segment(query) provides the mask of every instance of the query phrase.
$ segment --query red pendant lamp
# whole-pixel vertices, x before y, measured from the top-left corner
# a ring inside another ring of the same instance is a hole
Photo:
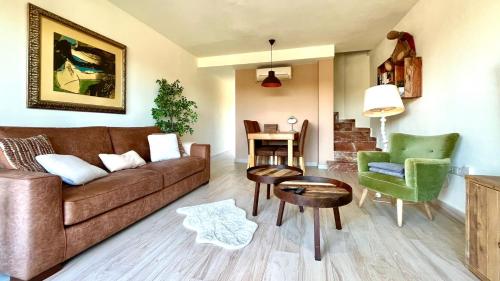
[[[268,77],[266,77],[263,81],[261,85],[263,87],[271,87],[269,88],[281,87],[281,83],[279,79],[275,76],[275,72],[272,69],[272,51],[273,45],[275,42],[275,40],[274,39],[270,39],[269,42],[271,46],[271,69],[268,73]]]

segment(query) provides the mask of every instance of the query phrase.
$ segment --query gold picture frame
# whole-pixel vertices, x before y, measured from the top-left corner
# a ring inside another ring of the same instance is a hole
[[[126,114],[126,46],[32,4],[28,4],[29,33],[28,44],[28,83],[27,104],[29,108],[111,113]]]

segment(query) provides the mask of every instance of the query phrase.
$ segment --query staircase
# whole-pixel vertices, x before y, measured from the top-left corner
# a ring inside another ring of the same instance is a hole
[[[357,151],[379,151],[380,149],[376,148],[376,138],[370,136],[370,128],[357,128],[355,125],[355,119],[345,119],[339,120],[339,116],[338,112],[334,112],[334,161],[328,161],[328,169],[333,170],[347,172],[357,171]]]

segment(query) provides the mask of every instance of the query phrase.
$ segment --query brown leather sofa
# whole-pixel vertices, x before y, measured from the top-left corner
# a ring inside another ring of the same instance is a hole
[[[46,276],[60,269],[63,262],[121,230],[209,181],[210,173],[210,145],[192,144],[190,157],[151,163],[147,135],[160,132],[156,127],[116,128],[112,127],[50,128],[0,127],[0,137],[28,137],[40,134],[48,135],[56,153],[74,155],[94,165],[105,168],[97,155],[101,153],[123,153],[133,149],[149,163],[136,169],[118,171],[79,187],[73,187],[63,184],[58,176],[49,174],[0,169],[0,272],[24,280]]]

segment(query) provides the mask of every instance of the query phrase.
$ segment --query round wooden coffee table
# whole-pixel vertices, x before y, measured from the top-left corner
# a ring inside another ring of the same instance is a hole
[[[315,260],[321,260],[320,245],[320,231],[319,208],[332,208],[334,214],[336,229],[342,229],[340,216],[339,207],[349,204],[352,200],[352,188],[346,183],[333,179],[321,177],[305,176],[295,176],[281,179],[275,182],[274,191],[275,196],[281,200],[277,220],[277,226],[281,226],[285,202],[296,205],[303,206],[312,207],[314,211],[314,234],[315,256]],[[296,194],[295,191],[301,187],[305,191],[301,194]]]
[[[252,215],[255,216],[257,215],[260,187],[260,183],[267,184],[267,199],[270,199],[270,185],[276,183],[280,179],[287,177],[295,176],[299,176],[303,175],[303,171],[299,168],[285,165],[260,165],[262,166],[257,166],[247,169],[247,178],[250,180],[255,182],[255,190],[254,195],[253,210]],[[303,211],[302,207],[300,211]]]

